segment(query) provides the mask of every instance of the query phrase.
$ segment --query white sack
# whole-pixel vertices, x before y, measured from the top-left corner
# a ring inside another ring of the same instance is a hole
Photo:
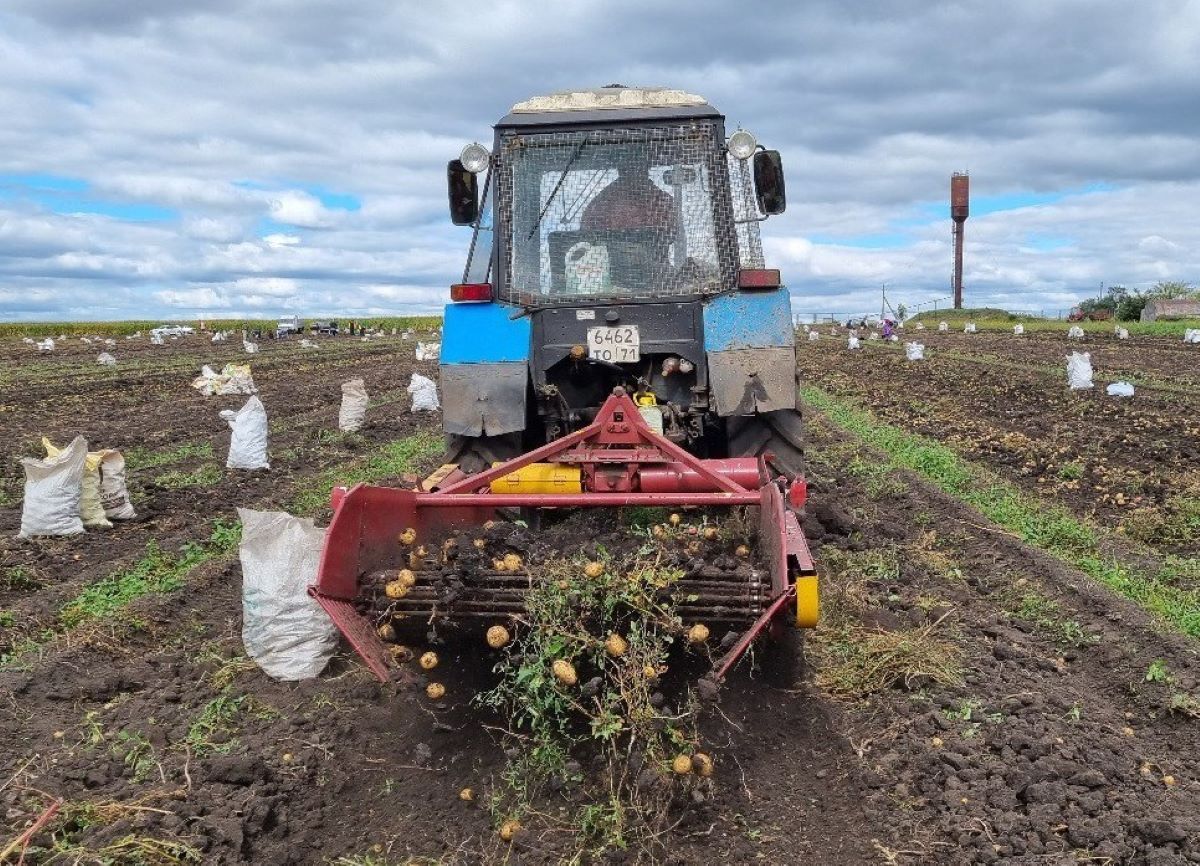
[[[339,415],[339,429],[344,432],[353,432],[359,430],[363,424],[368,406],[368,396],[363,379],[357,377],[342,384],[342,400]]]
[[[1093,387],[1092,377],[1093,373],[1090,361],[1090,353],[1079,353],[1073,352],[1067,359],[1068,384],[1070,389],[1074,390],[1089,389]]]
[[[223,342],[227,340],[226,334],[222,331],[217,331],[219,332],[214,333],[210,341],[214,343]]]
[[[858,337],[854,336],[850,336],[848,339],[848,343],[847,348],[850,350],[860,350],[860,341]]]
[[[318,567],[325,531],[314,526],[311,519],[298,518],[282,512],[267,512],[237,508],[243,531],[239,554],[243,575],[243,641],[247,654],[270,676],[279,680],[296,680],[314,678],[326,667],[337,647],[337,630],[328,615],[307,593],[307,587],[316,582]]]
[[[875,341],[880,339],[878,332],[874,331],[868,331],[867,339],[871,341]]]
[[[302,348],[311,349],[319,349],[320,345],[308,338],[302,338],[299,342],[299,346]]]
[[[1185,329],[1184,342],[1194,344],[1200,344],[1200,328],[1195,329]]]
[[[160,334],[152,334],[150,339],[151,345],[163,345],[164,342]]]
[[[919,322],[914,326],[914,329],[919,331],[924,330],[925,330],[925,326],[923,323]]]
[[[258,353],[259,349],[259,345],[256,343],[248,341],[244,341],[243,344],[245,352],[251,354]]]
[[[97,359],[97,364],[108,366],[116,365],[116,358],[108,352],[102,352]]]
[[[808,341],[813,342],[820,340],[820,334],[817,330],[812,330],[808,332]]]
[[[1129,338],[1129,334],[1128,330],[1122,327],[1118,327],[1116,331],[1116,335],[1118,340],[1126,340]],[[1200,335],[1200,331],[1197,331],[1198,335]],[[1199,338],[1196,342],[1200,342]]]
[[[1013,334],[1019,336],[1024,334],[1024,328],[1023,324],[1016,324],[1013,328]]]
[[[1131,383],[1123,381],[1118,381],[1107,386],[1106,392],[1109,396],[1126,397],[1130,397],[1134,396],[1134,387]]]
[[[36,343],[39,352],[52,352],[55,348],[55,341],[50,337]]]
[[[889,342],[897,342],[899,341],[899,337],[897,335],[893,334],[888,337]]]
[[[436,411],[440,409],[435,383],[430,379],[419,374],[413,373],[406,391],[412,396],[412,411]]]
[[[440,353],[440,342],[429,342],[429,343],[418,341],[416,349],[416,360],[421,361],[425,361],[438,360]]]
[[[939,322],[938,329],[939,332],[948,332],[948,323],[944,321]]]
[[[55,456],[44,459],[25,458],[21,460],[26,475],[23,507],[19,537],[60,535],[75,535],[84,532],[80,511],[83,479],[87,454],[87,441],[80,435]]]
[[[1074,325],[1068,329],[1068,338],[1075,339],[1082,339],[1084,336],[1084,331],[1080,326]]]
[[[111,520],[130,520],[136,518],[136,512],[131,503],[126,484],[126,463],[120,450],[107,449],[99,452],[101,459],[99,470],[100,476],[100,500],[106,516]]]
[[[115,339],[108,338],[104,340],[104,345],[110,347],[117,345]]]
[[[227,467],[231,469],[258,469],[269,468],[268,455],[268,422],[265,408],[258,396],[252,396],[237,412],[226,410],[220,412],[220,417],[230,425],[232,432]]]
[[[906,358],[911,361],[923,360],[925,345],[918,342],[909,342],[905,344]]]
[[[976,333],[977,331],[976,324],[973,322],[967,322],[964,328],[964,333]]]
[[[192,387],[201,392],[204,396],[221,395],[250,395],[258,392],[253,380],[250,365],[229,363],[224,366],[219,374],[208,365],[202,366],[201,375],[193,380]]]
[[[35,344],[35,340],[29,337],[22,338],[22,343],[31,345]]]

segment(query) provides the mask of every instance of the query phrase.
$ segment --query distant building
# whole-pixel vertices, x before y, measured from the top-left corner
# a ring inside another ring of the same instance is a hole
[[[1166,320],[1190,318],[1200,318],[1200,300],[1175,299],[1177,300],[1152,300],[1145,305],[1140,318],[1141,322],[1152,322],[1160,320]]]

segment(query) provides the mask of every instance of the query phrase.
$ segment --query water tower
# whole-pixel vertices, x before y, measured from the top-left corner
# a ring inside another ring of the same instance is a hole
[[[962,308],[963,235],[965,222],[969,215],[969,175],[965,172],[954,172],[951,178],[951,216],[953,223],[954,257],[953,284],[954,309]]]

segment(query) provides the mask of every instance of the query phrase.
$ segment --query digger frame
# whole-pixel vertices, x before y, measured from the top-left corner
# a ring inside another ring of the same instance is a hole
[[[606,401],[591,424],[539,448],[477,474],[466,475],[454,465],[444,466],[415,491],[360,484],[350,489],[335,488],[330,499],[335,512],[322,551],[317,584],[308,589],[371,670],[382,682],[390,679],[386,649],[373,628],[355,609],[362,577],[385,562],[399,534],[410,528],[423,536],[436,529],[468,528],[495,518],[498,508],[661,507],[751,507],[759,509],[759,543],[769,566],[769,591],[758,605],[758,615],[714,666],[715,677],[723,678],[757,638],[772,626],[812,628],[818,619],[817,573],[796,514],[803,506],[808,492],[804,479],[774,473],[770,457],[701,460],[649,428],[632,399],[619,387]],[[534,464],[551,463],[579,468],[581,492],[498,493],[503,480]],[[787,608],[794,607],[794,622],[786,622]]]

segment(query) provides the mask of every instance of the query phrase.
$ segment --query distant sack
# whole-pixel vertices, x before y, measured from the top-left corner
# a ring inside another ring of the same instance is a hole
[[[265,408],[258,396],[251,396],[239,411],[224,410],[219,415],[230,425],[232,432],[227,467],[233,469],[262,469],[269,468],[268,455],[268,422]]]
[[[411,377],[407,391],[412,397],[412,411],[436,411],[440,409],[435,383],[427,377],[414,373]]]

